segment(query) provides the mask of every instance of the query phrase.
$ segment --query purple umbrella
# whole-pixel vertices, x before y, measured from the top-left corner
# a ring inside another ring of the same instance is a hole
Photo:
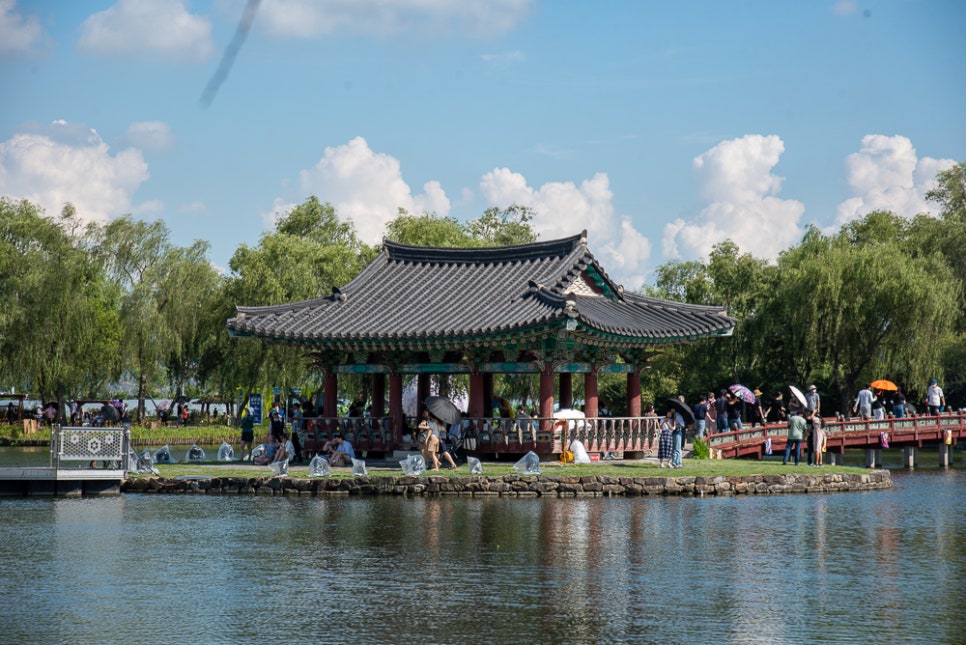
[[[756,400],[756,396],[751,390],[744,386],[739,384],[734,384],[728,388],[733,394],[746,403],[754,404]]]

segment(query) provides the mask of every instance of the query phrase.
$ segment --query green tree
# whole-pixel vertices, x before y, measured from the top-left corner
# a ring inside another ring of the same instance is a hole
[[[513,204],[503,209],[492,207],[485,210],[482,216],[469,222],[469,229],[472,236],[478,243],[484,246],[506,246],[530,243],[537,240],[537,234],[533,229],[530,223],[533,218],[533,211],[528,207]]]
[[[737,319],[735,330],[729,338],[705,339],[692,344],[665,347],[654,359],[652,369],[642,376],[642,387],[646,386],[658,395],[682,394],[691,397],[728,384],[741,382],[753,388],[760,384],[758,355],[750,350],[756,337],[756,316],[766,297],[765,286],[773,269],[764,262],[747,253],[742,254],[736,244],[728,239],[714,246],[706,264],[693,261],[684,262],[673,260],[658,268],[656,287],[647,291],[652,295],[666,299],[694,304],[723,306],[727,314]]]
[[[966,305],[961,291],[966,282],[966,255],[962,251],[961,241],[966,238],[966,162],[962,162],[939,173],[937,177],[937,186],[926,194],[927,200],[939,207],[939,220],[925,216],[917,218],[920,247],[924,255],[940,250],[957,278],[959,285],[937,285],[938,288],[955,288],[959,296],[960,307],[957,318],[956,337],[943,355],[941,371],[937,370],[936,377],[940,378],[945,375],[943,387],[949,401],[953,400],[966,401]],[[920,387],[925,388],[925,382]]]
[[[936,284],[953,285],[956,280],[940,255],[917,257],[907,252],[901,240],[904,224],[894,216],[876,213],[846,227],[835,237],[827,237],[812,229],[801,245],[783,254],[779,261],[779,278],[775,281],[772,302],[762,314],[784,330],[769,337],[783,337],[795,362],[790,366],[800,382],[822,371],[839,394],[842,409],[847,410],[858,385],[888,375],[900,383],[922,383],[932,374],[951,338],[956,311],[956,290],[934,288]],[[871,231],[891,231],[891,234],[869,235]]]
[[[121,293],[120,319],[125,340],[122,346],[122,356],[124,367],[134,378],[137,385],[137,419],[144,419],[145,399],[164,382],[163,366],[166,348],[174,339],[168,324],[169,310],[175,306],[177,293],[164,286],[169,266],[168,256],[173,250],[166,225],[161,221],[148,222],[137,220],[128,215],[116,219],[101,229],[96,251]]]
[[[465,225],[451,217],[441,217],[433,213],[425,213],[421,215],[413,215],[404,209],[400,208],[397,216],[386,225],[386,239],[399,243],[418,246],[457,247],[471,247],[480,246],[480,241],[473,237],[471,230]]]
[[[279,304],[315,298],[332,293],[332,288],[346,283],[356,276],[375,255],[376,251],[359,241],[351,222],[340,220],[331,205],[313,196],[278,220],[274,231],[264,234],[256,247],[240,246],[229,262],[231,272],[218,299],[222,325],[226,319],[235,315],[234,304],[250,306]],[[204,377],[243,390],[245,398],[258,384],[288,387],[308,383],[314,371],[311,359],[302,348],[265,344],[253,339],[229,339],[222,326],[221,340],[207,350],[203,363]]]
[[[218,307],[222,278],[207,259],[208,242],[197,241],[189,247],[170,249],[163,260],[164,265],[160,273],[159,291],[171,296],[162,309],[163,324],[169,339],[163,346],[164,361],[169,388],[179,396],[185,393],[190,384],[203,389],[205,378],[202,361],[208,348],[215,346],[224,333],[224,321],[213,320],[210,313]],[[225,398],[225,392],[218,391],[219,398]]]
[[[82,226],[72,205],[68,204],[57,218],[46,218],[39,208],[26,201],[15,202],[4,198],[0,200],[0,350],[5,359],[0,364],[0,378],[48,401],[57,400],[62,419],[68,397],[77,397],[86,389],[97,389],[119,374],[118,354],[121,336],[119,323],[117,294],[90,249],[96,226]]]

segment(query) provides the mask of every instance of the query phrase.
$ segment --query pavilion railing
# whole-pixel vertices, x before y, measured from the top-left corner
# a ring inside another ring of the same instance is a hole
[[[540,454],[557,454],[568,448],[573,440],[579,440],[589,453],[642,453],[655,447],[657,440],[659,419],[655,417],[602,417],[579,419],[481,417],[467,418],[464,423],[462,444],[465,449],[485,453],[502,453],[521,454],[532,450]],[[356,417],[342,418],[319,417],[303,419],[299,438],[307,453],[319,450],[331,438],[338,435],[348,440],[356,450],[388,452],[394,450],[410,450],[417,447],[416,438],[417,418],[407,417],[397,439],[392,431],[388,417]]]

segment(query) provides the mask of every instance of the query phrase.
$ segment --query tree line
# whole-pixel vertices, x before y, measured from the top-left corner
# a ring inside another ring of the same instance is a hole
[[[117,397],[118,382],[130,383],[142,419],[147,399],[189,396],[233,401],[253,390],[271,387],[314,389],[322,381],[308,354],[301,349],[229,337],[224,326],[237,304],[269,305],[323,296],[355,277],[380,250],[359,240],[353,224],[313,196],[287,213],[252,246],[238,246],[224,275],[208,262],[209,243],[175,246],[166,224],[124,216],[105,224],[84,224],[70,204],[52,218],[31,202],[0,197],[0,384],[65,407],[68,400]],[[642,376],[644,395],[652,400],[681,393],[689,397],[736,382],[769,392],[791,384],[818,383],[830,413],[829,396],[847,410],[854,392],[870,380],[885,377],[900,384],[914,402],[934,376],[944,382],[948,401],[965,400],[966,329],[962,291],[966,275],[966,258],[958,249],[966,234],[966,162],[939,174],[937,187],[926,195],[938,213],[907,219],[888,212],[873,212],[830,235],[813,228],[773,263],[742,252],[731,240],[718,244],[704,261],[670,261],[658,267],[647,294],[690,303],[722,305],[739,321],[732,336],[663,349]],[[516,205],[503,209],[492,208],[468,223],[430,213],[415,216],[401,209],[386,229],[386,238],[407,244],[445,246],[493,246],[536,241],[530,210]],[[531,375],[505,375],[498,386],[502,398],[530,401],[537,387]],[[624,380],[615,375],[601,375],[601,393],[614,413],[622,412]],[[365,402],[369,387],[365,376],[340,378],[343,397]],[[449,389],[466,387],[454,376]],[[575,396],[582,396],[580,379],[575,380]]]

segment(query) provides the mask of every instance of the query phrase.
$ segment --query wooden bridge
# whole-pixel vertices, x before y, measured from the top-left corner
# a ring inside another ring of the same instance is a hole
[[[966,413],[958,412],[936,416],[922,416],[877,420],[865,420],[825,418],[827,463],[841,463],[845,449],[866,449],[866,466],[877,467],[882,465],[881,449],[887,444],[889,448],[904,448],[903,464],[909,467],[916,467],[918,449],[929,447],[938,448],[941,466],[951,465],[952,449],[958,442],[966,441]],[[787,439],[787,424],[781,423],[745,428],[731,432],[711,434],[707,438],[711,447],[719,458],[737,458],[742,457],[762,459],[765,455],[767,440],[771,440],[772,452],[784,451]]]

